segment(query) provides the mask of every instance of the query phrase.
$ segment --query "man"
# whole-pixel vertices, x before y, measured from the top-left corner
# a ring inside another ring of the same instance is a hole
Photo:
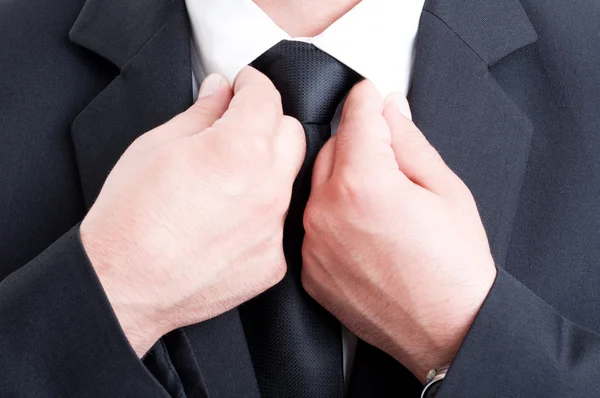
[[[2,173],[0,247],[0,395],[11,397],[406,397],[423,395],[442,397],[593,397],[600,387],[596,369],[600,362],[599,270],[600,172],[597,165],[600,76],[597,44],[600,3],[512,0],[397,2],[390,0],[336,1],[96,0],[38,1],[3,2],[0,11],[0,161]]]

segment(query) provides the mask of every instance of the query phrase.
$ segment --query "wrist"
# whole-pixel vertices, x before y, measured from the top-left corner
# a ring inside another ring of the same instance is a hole
[[[412,354],[411,358],[405,358],[401,359],[398,357],[395,358],[404,365],[422,384],[426,384],[428,375],[432,371],[451,364],[459,349],[461,342],[443,343],[439,345],[439,341],[436,343],[431,343],[428,347],[421,350],[417,350]]]
[[[143,316],[144,312],[136,310],[138,306],[132,303],[126,296],[113,291],[110,284],[105,285],[105,291],[113,310],[124,333],[130,345],[140,358],[144,356],[150,349],[162,336],[170,331],[168,328],[160,328],[161,324],[153,320],[153,317]]]
[[[440,305],[438,310],[427,311],[428,317],[417,321],[421,328],[414,336],[409,346],[404,342],[402,353],[397,359],[407,367],[420,381],[424,383],[429,372],[452,363],[493,285],[497,273],[495,267],[492,272],[481,278],[479,283],[472,285],[472,289],[463,289],[455,294],[454,300],[440,300],[440,304],[449,304],[453,301],[453,305]]]
[[[131,280],[131,275],[123,274],[122,269],[128,270],[135,269],[135,264],[123,264],[129,256],[117,254],[115,248],[104,244],[82,223],[80,229],[81,242],[116,317],[129,343],[138,356],[142,357],[154,344],[159,338],[171,330],[164,321],[167,318],[158,316],[152,303],[147,302],[140,294],[143,289],[135,289],[136,283]]]

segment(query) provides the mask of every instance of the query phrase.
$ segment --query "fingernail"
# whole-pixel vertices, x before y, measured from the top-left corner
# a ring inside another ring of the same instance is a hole
[[[201,85],[199,92],[199,98],[204,98],[212,95],[217,92],[223,80],[222,76],[216,73],[213,73],[204,79]]]
[[[386,101],[390,103],[394,106],[408,119],[412,120],[412,115],[409,104],[405,96],[400,93],[396,92],[389,94]]]

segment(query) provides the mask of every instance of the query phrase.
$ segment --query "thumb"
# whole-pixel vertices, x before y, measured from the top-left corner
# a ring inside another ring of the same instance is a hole
[[[204,79],[199,90],[199,95],[197,101],[187,110],[174,118],[163,127],[167,128],[167,135],[172,139],[200,133],[213,125],[219,119],[220,119],[228,108],[232,98],[233,94],[231,87],[224,77],[218,74],[212,74]]]
[[[408,103],[402,94],[392,93],[385,99],[384,116],[390,129],[392,141],[392,148],[400,171],[416,184],[422,187],[440,195],[452,189],[457,178],[443,160],[435,148],[431,145],[423,134],[410,119],[410,112]]]
[[[368,168],[379,167],[385,167],[397,170],[397,166],[394,159],[394,154],[391,148],[391,137],[389,128],[383,116],[383,98],[373,83],[366,79],[354,86],[348,95],[343,110],[339,128],[336,135],[336,144],[334,172],[345,170],[363,171]]]

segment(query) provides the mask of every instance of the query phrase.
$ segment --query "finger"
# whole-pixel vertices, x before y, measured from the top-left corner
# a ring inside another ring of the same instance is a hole
[[[384,116],[389,126],[392,139],[392,148],[400,171],[415,183],[433,192],[441,194],[451,189],[457,178],[445,163],[439,154],[422,133],[406,115],[410,115],[408,103],[403,95],[394,92],[385,99]]]
[[[350,91],[344,106],[339,128],[336,134],[336,142],[335,171],[350,168],[363,168],[374,164],[374,158],[379,166],[383,163],[390,167],[397,169],[391,147],[391,138],[389,129],[382,114],[383,110],[383,100],[379,92],[369,80],[363,80]]]
[[[200,133],[213,125],[226,112],[233,95],[232,89],[225,79],[220,74],[210,74],[202,83],[199,92],[199,96],[196,102],[186,111],[172,119],[168,124],[167,134],[172,138],[180,137]]]
[[[320,151],[316,159],[313,170],[312,185],[317,186],[327,182],[333,173],[335,157],[336,140],[336,136],[332,136],[326,143]]]
[[[227,125],[231,127],[223,130],[226,134],[235,134],[241,139],[249,139],[253,140],[267,137],[272,138],[279,128],[280,122],[283,115],[281,97],[271,81],[262,73],[251,67],[245,67],[236,77],[233,88],[234,95],[228,109],[218,123]]]
[[[276,138],[276,150],[280,160],[284,178],[289,182],[290,193],[294,181],[299,172],[304,161],[306,150],[306,141],[304,129],[301,123],[297,120],[289,116],[283,116],[277,131]]]

